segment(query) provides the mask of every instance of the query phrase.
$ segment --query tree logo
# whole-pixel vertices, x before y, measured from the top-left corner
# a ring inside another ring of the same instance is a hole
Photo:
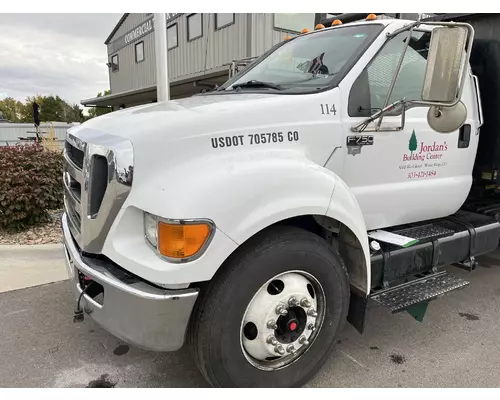
[[[417,146],[418,144],[417,139],[415,134],[415,130],[413,130],[409,142],[409,147],[408,147],[411,152],[411,157],[414,151],[417,150]]]

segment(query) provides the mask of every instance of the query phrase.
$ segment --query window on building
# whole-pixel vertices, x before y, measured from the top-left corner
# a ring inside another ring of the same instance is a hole
[[[115,72],[119,70],[119,63],[118,54],[114,54],[111,59],[111,63],[112,71]]]
[[[202,14],[198,13],[196,14],[192,14],[187,17],[187,33],[188,41],[191,41],[196,39],[202,37]]]
[[[405,47],[405,43],[408,39],[408,32],[402,32],[390,40],[374,58],[357,79],[352,88],[349,101],[349,116],[371,116],[371,110],[383,108],[400,58]],[[388,104],[405,98],[409,100],[421,100],[421,94],[425,75],[427,58],[431,33],[425,32],[414,32],[412,36],[403,60],[400,71],[389,100]]]
[[[145,58],[144,53],[144,42],[142,41],[135,44],[135,59],[136,63],[138,63],[144,61]]]
[[[274,13],[274,28],[278,30],[282,30],[288,32],[300,32],[302,29],[307,28],[310,30],[314,30],[315,14],[313,13]]]
[[[215,16],[215,30],[220,29],[228,26],[234,24],[235,20],[235,14],[233,13],[216,13]]]
[[[167,28],[167,41],[168,49],[172,49],[178,46],[178,27],[177,23],[172,25]]]

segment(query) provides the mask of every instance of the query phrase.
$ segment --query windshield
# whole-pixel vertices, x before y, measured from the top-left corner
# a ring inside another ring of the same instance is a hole
[[[378,24],[363,24],[336,28],[298,37],[282,45],[262,60],[257,60],[255,67],[250,67],[239,76],[224,85],[227,90],[245,90],[245,88],[256,88],[268,90],[319,90],[331,85],[336,76],[356,58],[384,27]]]

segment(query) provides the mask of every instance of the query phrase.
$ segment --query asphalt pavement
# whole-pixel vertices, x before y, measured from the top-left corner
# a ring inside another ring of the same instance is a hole
[[[369,307],[365,335],[360,335],[348,324],[335,351],[322,369],[307,386],[314,387],[500,387],[500,252],[481,258],[481,267],[471,274],[453,267],[453,273],[470,280],[471,286],[430,303],[427,315],[422,323],[418,323],[405,313],[392,315],[384,308],[372,303]],[[0,387],[206,387],[206,383],[196,368],[186,347],[175,353],[157,353],[143,351],[127,345],[98,327],[87,317],[83,323],[72,323],[73,301],[68,280],[34,287],[0,293]]]

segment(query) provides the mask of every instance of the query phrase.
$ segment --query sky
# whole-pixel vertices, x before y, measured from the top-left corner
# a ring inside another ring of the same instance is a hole
[[[58,95],[70,104],[80,104],[80,100],[96,97],[97,93],[109,89],[109,80],[107,63],[107,51],[104,42],[123,14],[0,14],[0,98],[11,97],[24,102],[27,96],[40,95]]]

